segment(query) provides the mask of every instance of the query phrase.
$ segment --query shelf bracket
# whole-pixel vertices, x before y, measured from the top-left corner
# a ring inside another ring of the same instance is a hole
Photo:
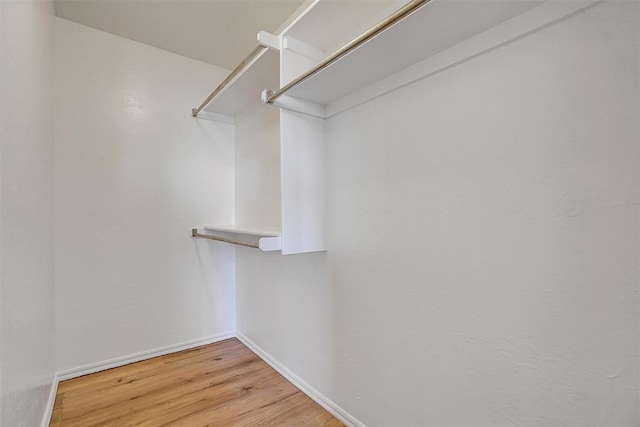
[[[274,92],[270,90],[263,90],[261,97],[263,102],[270,105],[300,113],[317,118],[324,119],[326,118],[325,106],[319,104],[285,95],[283,95],[276,99],[270,102],[269,98]]]
[[[257,35],[257,40],[258,44],[266,48],[267,48],[279,51],[281,50],[281,38],[265,31],[260,31]]]

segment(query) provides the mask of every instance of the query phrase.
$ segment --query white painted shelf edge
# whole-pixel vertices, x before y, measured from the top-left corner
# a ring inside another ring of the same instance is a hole
[[[208,231],[230,233],[248,235],[262,237],[280,237],[282,232],[274,227],[239,226],[237,225],[217,225],[215,226],[204,226],[203,228]]]
[[[281,231],[274,227],[265,227],[229,225],[217,225],[215,226],[203,226],[204,230],[210,233],[217,234],[222,233],[227,235],[231,234],[237,236],[243,236],[242,239],[250,243],[257,241],[258,248],[263,251],[277,251],[282,249]]]

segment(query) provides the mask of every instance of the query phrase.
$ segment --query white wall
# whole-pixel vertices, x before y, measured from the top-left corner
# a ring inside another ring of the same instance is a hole
[[[53,4],[48,1],[1,1],[0,6],[0,237],[0,391],[0,426],[37,426],[42,421],[55,370],[54,328],[53,233],[53,125],[52,108],[53,34]]]
[[[234,179],[234,126],[190,117],[190,113],[228,72],[222,69],[60,19],[56,19],[55,56],[55,191],[56,317],[58,368],[64,370],[235,330],[234,249],[227,245],[218,245],[189,237],[191,227],[233,221]]]
[[[250,106],[235,118],[235,222],[239,225],[266,226],[270,229],[281,229],[280,157],[279,110],[260,103],[254,106]]]
[[[636,2],[603,3],[537,32],[328,120],[328,252],[288,257],[237,249],[238,330],[368,426],[517,425],[537,426],[638,425],[638,351],[640,347],[638,254],[639,107],[638,102],[638,6]]]

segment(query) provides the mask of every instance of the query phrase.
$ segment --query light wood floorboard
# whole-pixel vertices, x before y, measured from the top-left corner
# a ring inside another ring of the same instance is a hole
[[[344,425],[289,382],[239,341],[233,338],[221,342],[143,361],[66,381],[59,383],[50,427],[131,426],[157,427],[168,426],[321,426],[328,427]]]

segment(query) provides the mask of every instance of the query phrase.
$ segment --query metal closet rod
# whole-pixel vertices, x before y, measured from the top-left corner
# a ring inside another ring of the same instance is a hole
[[[283,87],[276,91],[267,91],[266,103],[272,103],[278,98],[290,90],[302,83],[348,54],[352,51],[414,12],[432,0],[413,0],[395,12],[384,20],[343,47],[314,67],[302,75],[298,77]]]
[[[260,53],[267,47],[258,45],[246,58],[235,67],[232,71],[217,87],[203,102],[199,107],[192,109],[192,116],[197,117],[198,113],[212,101],[234,78]]]
[[[229,243],[242,246],[259,249],[259,243],[253,243],[224,238],[222,237],[215,236],[204,234],[200,234],[195,227],[192,231],[192,237],[203,238],[223,242]]]

